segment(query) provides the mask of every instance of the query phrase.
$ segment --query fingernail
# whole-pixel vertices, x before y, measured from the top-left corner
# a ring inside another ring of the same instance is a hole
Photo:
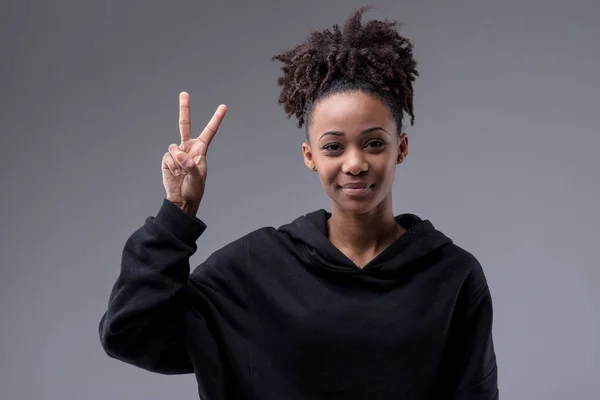
[[[179,176],[180,174],[180,172],[177,168],[174,172],[175,177],[176,176]]]

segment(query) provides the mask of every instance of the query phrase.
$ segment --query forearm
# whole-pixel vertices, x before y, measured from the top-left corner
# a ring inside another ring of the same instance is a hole
[[[125,245],[122,255],[120,272],[111,292],[107,309],[100,322],[99,328],[101,341],[106,351],[110,356],[146,369],[167,373],[187,372],[190,368],[182,339],[187,328],[184,317],[184,307],[181,295],[186,285],[190,273],[189,259],[196,249],[195,241],[205,228],[202,223],[185,220],[188,216],[183,215],[172,208],[166,201],[155,218],[148,218],[143,226],[131,235]]]

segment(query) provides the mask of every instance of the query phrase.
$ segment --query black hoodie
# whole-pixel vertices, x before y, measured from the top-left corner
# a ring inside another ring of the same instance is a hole
[[[108,308],[99,325],[101,343],[109,356],[151,371],[164,374],[195,373],[201,399],[206,400],[319,400],[434,399],[487,400],[498,399],[497,370],[492,335],[492,302],[482,267],[472,255],[459,247],[427,221],[410,214],[399,215],[396,219],[408,231],[363,268],[359,268],[327,239],[327,221],[331,214],[323,210],[313,212],[277,229],[269,227],[259,229],[225,246],[211,255],[190,274],[189,258],[197,250],[196,242],[207,226],[203,222],[187,214],[165,199],[156,217],[150,217],[126,242],[119,276],[110,295]]]

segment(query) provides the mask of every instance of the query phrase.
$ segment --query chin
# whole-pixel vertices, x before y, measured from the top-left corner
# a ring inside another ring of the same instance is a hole
[[[339,198],[334,200],[334,202],[338,208],[342,210],[345,213],[356,215],[361,215],[366,214],[372,211],[378,207],[378,203],[371,199],[363,199],[359,200],[347,199],[348,198],[342,199]]]
[[[338,209],[345,213],[356,215],[363,215],[375,211],[386,203],[386,196],[382,196],[378,189],[381,188],[377,188],[367,195],[360,195],[354,196],[348,195],[338,190],[333,193],[329,193],[330,197],[332,201]]]

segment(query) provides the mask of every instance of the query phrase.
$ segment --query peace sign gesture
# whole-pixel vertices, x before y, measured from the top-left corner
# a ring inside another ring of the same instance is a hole
[[[190,98],[188,93],[182,92],[179,97],[179,126],[181,141],[179,145],[171,144],[162,159],[162,170],[163,182],[166,192],[166,198],[191,215],[196,215],[201,200],[204,194],[207,172],[206,156],[208,148],[226,113],[227,109],[226,105],[220,105],[213,116],[200,135],[196,138],[191,138]]]

